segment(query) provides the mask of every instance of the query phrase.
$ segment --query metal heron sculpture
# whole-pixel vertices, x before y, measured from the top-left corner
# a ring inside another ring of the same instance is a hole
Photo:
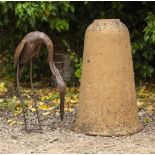
[[[56,80],[59,91],[60,97],[60,110],[61,120],[63,120],[64,114],[64,106],[65,94],[66,86],[60,74],[53,61],[53,44],[51,40],[45,33],[37,31],[35,31],[27,34],[22,40],[17,47],[15,51],[14,58],[14,65],[16,69],[16,82],[17,88],[22,104],[22,108],[24,120],[25,128],[27,131],[27,123],[25,114],[25,110],[24,106],[23,99],[20,93],[20,80],[22,76],[23,70],[24,72],[24,67],[26,63],[30,63],[30,77],[31,87],[33,90],[32,73],[32,60],[39,55],[40,50],[42,45],[44,44],[47,46],[48,52],[48,61],[49,67]],[[41,127],[38,112],[36,101],[35,99],[35,105],[37,116],[39,126],[41,130]]]

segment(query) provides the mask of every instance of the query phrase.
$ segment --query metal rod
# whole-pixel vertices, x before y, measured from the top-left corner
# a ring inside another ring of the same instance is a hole
[[[33,85],[32,72],[32,58],[30,61],[30,81],[33,94],[33,97],[36,111],[37,119],[40,130],[41,128],[42,130],[39,116],[38,108],[37,104],[36,97]]]
[[[25,109],[22,95],[21,94],[20,89],[19,76],[19,61],[18,59],[17,66],[17,70],[16,74],[17,86],[18,95],[20,99],[22,107],[22,111],[24,120],[25,130],[27,130],[27,122],[25,114]]]
[[[32,58],[30,61],[30,85],[33,90],[33,86],[32,73]]]

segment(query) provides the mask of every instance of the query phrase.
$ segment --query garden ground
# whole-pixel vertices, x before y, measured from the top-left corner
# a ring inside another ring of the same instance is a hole
[[[84,134],[73,132],[72,128],[77,115],[78,89],[74,88],[69,88],[67,91],[64,123],[60,121],[59,109],[57,105],[59,104],[58,93],[57,95],[56,90],[50,91],[50,88],[44,89],[35,89],[39,97],[38,103],[42,122],[42,132],[34,132],[28,133],[23,130],[22,131],[23,125],[21,110],[18,99],[15,95],[10,93],[12,90],[6,91],[3,87],[4,93],[1,92],[1,96],[0,103],[1,107],[0,116],[0,153],[150,153],[155,154],[155,118],[154,109],[155,99],[154,86],[150,88],[144,86],[139,89],[137,89],[138,99],[137,103],[138,107],[138,114],[141,121],[145,127],[141,132],[128,136],[114,137],[88,136]],[[30,95],[30,90],[25,88],[24,87],[23,93],[28,104],[28,109],[31,114],[29,117],[30,123],[35,122],[34,118],[35,111],[32,105],[32,101]],[[12,106],[13,103],[16,106]],[[33,125],[28,127],[34,127]]]

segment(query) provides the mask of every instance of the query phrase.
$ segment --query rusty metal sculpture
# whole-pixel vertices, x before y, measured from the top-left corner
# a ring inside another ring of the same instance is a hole
[[[25,115],[25,110],[22,95],[21,97],[20,86],[20,79],[21,79],[25,64],[28,63],[30,63],[30,77],[31,87],[33,90],[32,73],[32,60],[39,55],[40,50],[42,45],[44,44],[47,46],[48,52],[48,61],[49,67],[56,80],[60,95],[60,110],[61,120],[63,120],[64,112],[64,103],[65,93],[66,87],[64,82],[60,74],[53,61],[53,44],[51,40],[45,33],[37,31],[33,31],[35,32],[28,33],[19,44],[17,47],[15,51],[14,58],[14,65],[16,69],[16,82],[18,93],[19,96],[22,104],[23,117],[24,117],[25,130],[29,130],[27,128],[27,123]],[[41,127],[38,112],[36,101],[36,97],[35,99],[35,105],[37,116],[39,126],[41,130]]]

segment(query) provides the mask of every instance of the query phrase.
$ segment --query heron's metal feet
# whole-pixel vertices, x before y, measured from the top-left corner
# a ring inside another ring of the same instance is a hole
[[[33,100],[34,98],[34,105],[36,114],[37,118],[36,116],[37,120],[38,128],[35,128],[29,129],[28,125],[28,121],[27,123],[28,119],[26,117],[27,109],[25,103],[24,105],[24,101],[23,97],[20,92],[19,88],[17,88],[18,92],[18,94],[21,104],[23,117],[24,123],[24,129],[22,129],[29,133],[33,131],[37,131],[37,132],[42,130],[41,123],[38,110],[37,101],[36,96],[34,96]],[[35,125],[37,124],[32,124]],[[30,125],[32,125],[31,123]]]
[[[34,96],[34,100],[35,104],[34,103],[35,106],[37,118],[38,123],[40,131],[41,130],[42,130],[41,126],[41,122],[39,116],[38,108],[36,98],[36,96]]]

